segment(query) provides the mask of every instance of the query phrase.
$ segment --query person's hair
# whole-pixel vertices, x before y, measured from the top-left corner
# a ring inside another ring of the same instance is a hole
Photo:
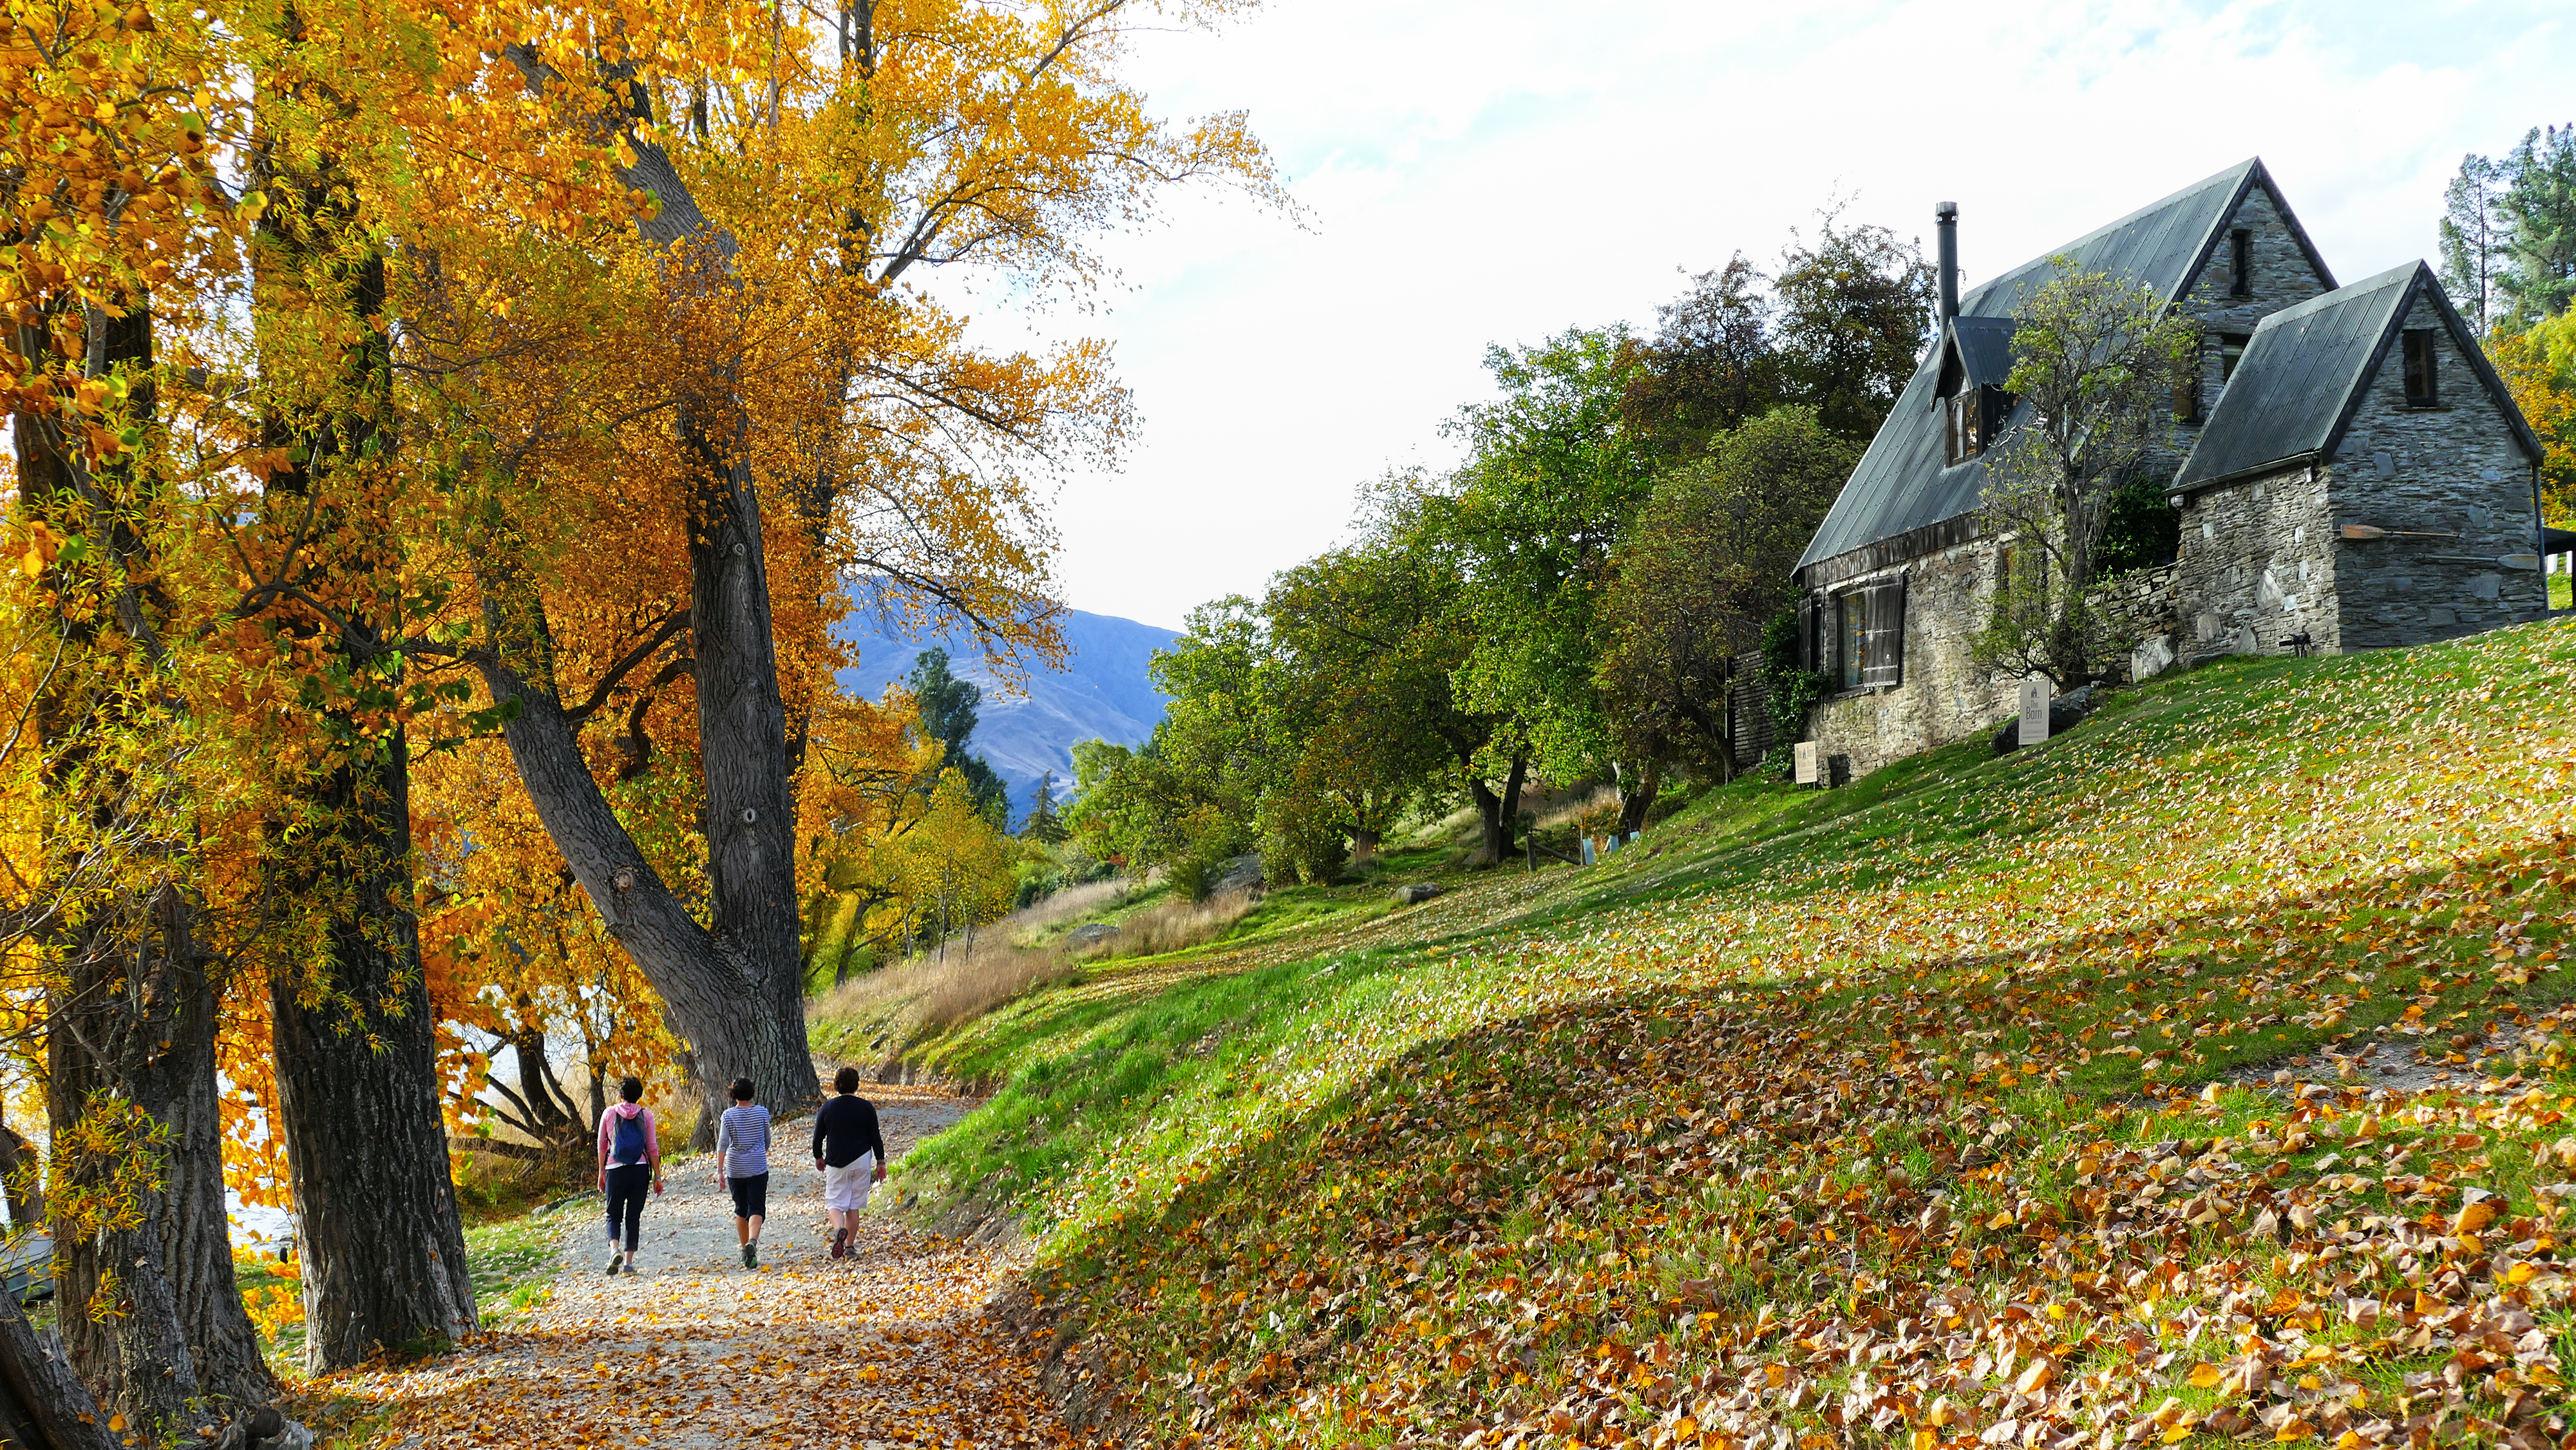
[[[643,1084],[640,1078],[629,1075],[621,1080],[619,1091],[622,1100],[628,1102],[639,1102],[643,1092]]]
[[[731,1082],[728,1095],[735,1101],[748,1102],[754,1098],[756,1089],[753,1081],[747,1077],[738,1077]]]
[[[860,1075],[857,1069],[851,1066],[844,1066],[837,1071],[833,1081],[835,1091],[840,1094],[852,1094],[856,1092],[860,1082]]]

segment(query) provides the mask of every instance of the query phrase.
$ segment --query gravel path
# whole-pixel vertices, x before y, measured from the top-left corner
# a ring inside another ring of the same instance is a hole
[[[883,1184],[847,1261],[831,1261],[820,1189],[800,1122],[780,1129],[758,1272],[742,1268],[727,1198],[713,1183],[707,1155],[667,1164],[668,1192],[645,1209],[640,1274],[605,1275],[605,1226],[592,1199],[583,1212],[565,1210],[565,1259],[551,1301],[527,1320],[418,1370],[351,1376],[340,1388],[389,1405],[393,1413],[373,1446],[838,1447],[1055,1445],[1068,1438],[1037,1386],[1028,1355],[980,1311],[1011,1271],[996,1254],[897,1225]],[[893,1157],[957,1120],[974,1105],[927,1088],[869,1086]]]

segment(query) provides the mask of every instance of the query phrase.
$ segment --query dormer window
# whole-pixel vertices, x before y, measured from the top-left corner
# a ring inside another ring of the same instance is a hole
[[[2432,407],[2438,404],[2435,340],[2432,330],[2408,330],[2402,333],[2404,391],[2407,405],[2417,407]]]
[[[1990,385],[1964,387],[1943,402],[1946,412],[1947,462],[1955,466],[1980,454],[1991,444],[1993,432],[2005,411],[2001,390]]]
[[[2238,228],[2230,233],[2229,295],[2238,298],[2250,297],[2252,292],[2251,261],[2251,231]]]

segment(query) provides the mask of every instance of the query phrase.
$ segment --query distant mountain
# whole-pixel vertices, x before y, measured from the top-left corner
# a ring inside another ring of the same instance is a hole
[[[1061,796],[1072,784],[1071,745],[1095,737],[1130,746],[1143,742],[1164,714],[1165,702],[1147,674],[1151,654],[1176,640],[1176,632],[1126,619],[1068,610],[1062,628],[1072,654],[1063,671],[1032,670],[1021,692],[1003,685],[1001,674],[975,649],[971,633],[960,629],[943,638],[904,640],[874,630],[875,620],[856,614],[836,628],[836,636],[857,649],[858,666],[838,672],[838,683],[843,693],[873,700],[909,675],[918,651],[935,646],[948,650],[953,674],[976,684],[986,692],[968,749],[984,756],[1010,786],[1014,821],[1025,817],[1038,779],[1052,770]]]

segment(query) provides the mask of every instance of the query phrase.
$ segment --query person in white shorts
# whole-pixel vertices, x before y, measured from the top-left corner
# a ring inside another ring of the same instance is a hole
[[[856,1068],[844,1066],[834,1076],[835,1097],[825,1103],[815,1117],[812,1148],[816,1168],[825,1175],[824,1196],[834,1230],[829,1253],[835,1260],[851,1253],[850,1243],[875,1182],[886,1178],[885,1151],[874,1105],[855,1095],[861,1078]]]

